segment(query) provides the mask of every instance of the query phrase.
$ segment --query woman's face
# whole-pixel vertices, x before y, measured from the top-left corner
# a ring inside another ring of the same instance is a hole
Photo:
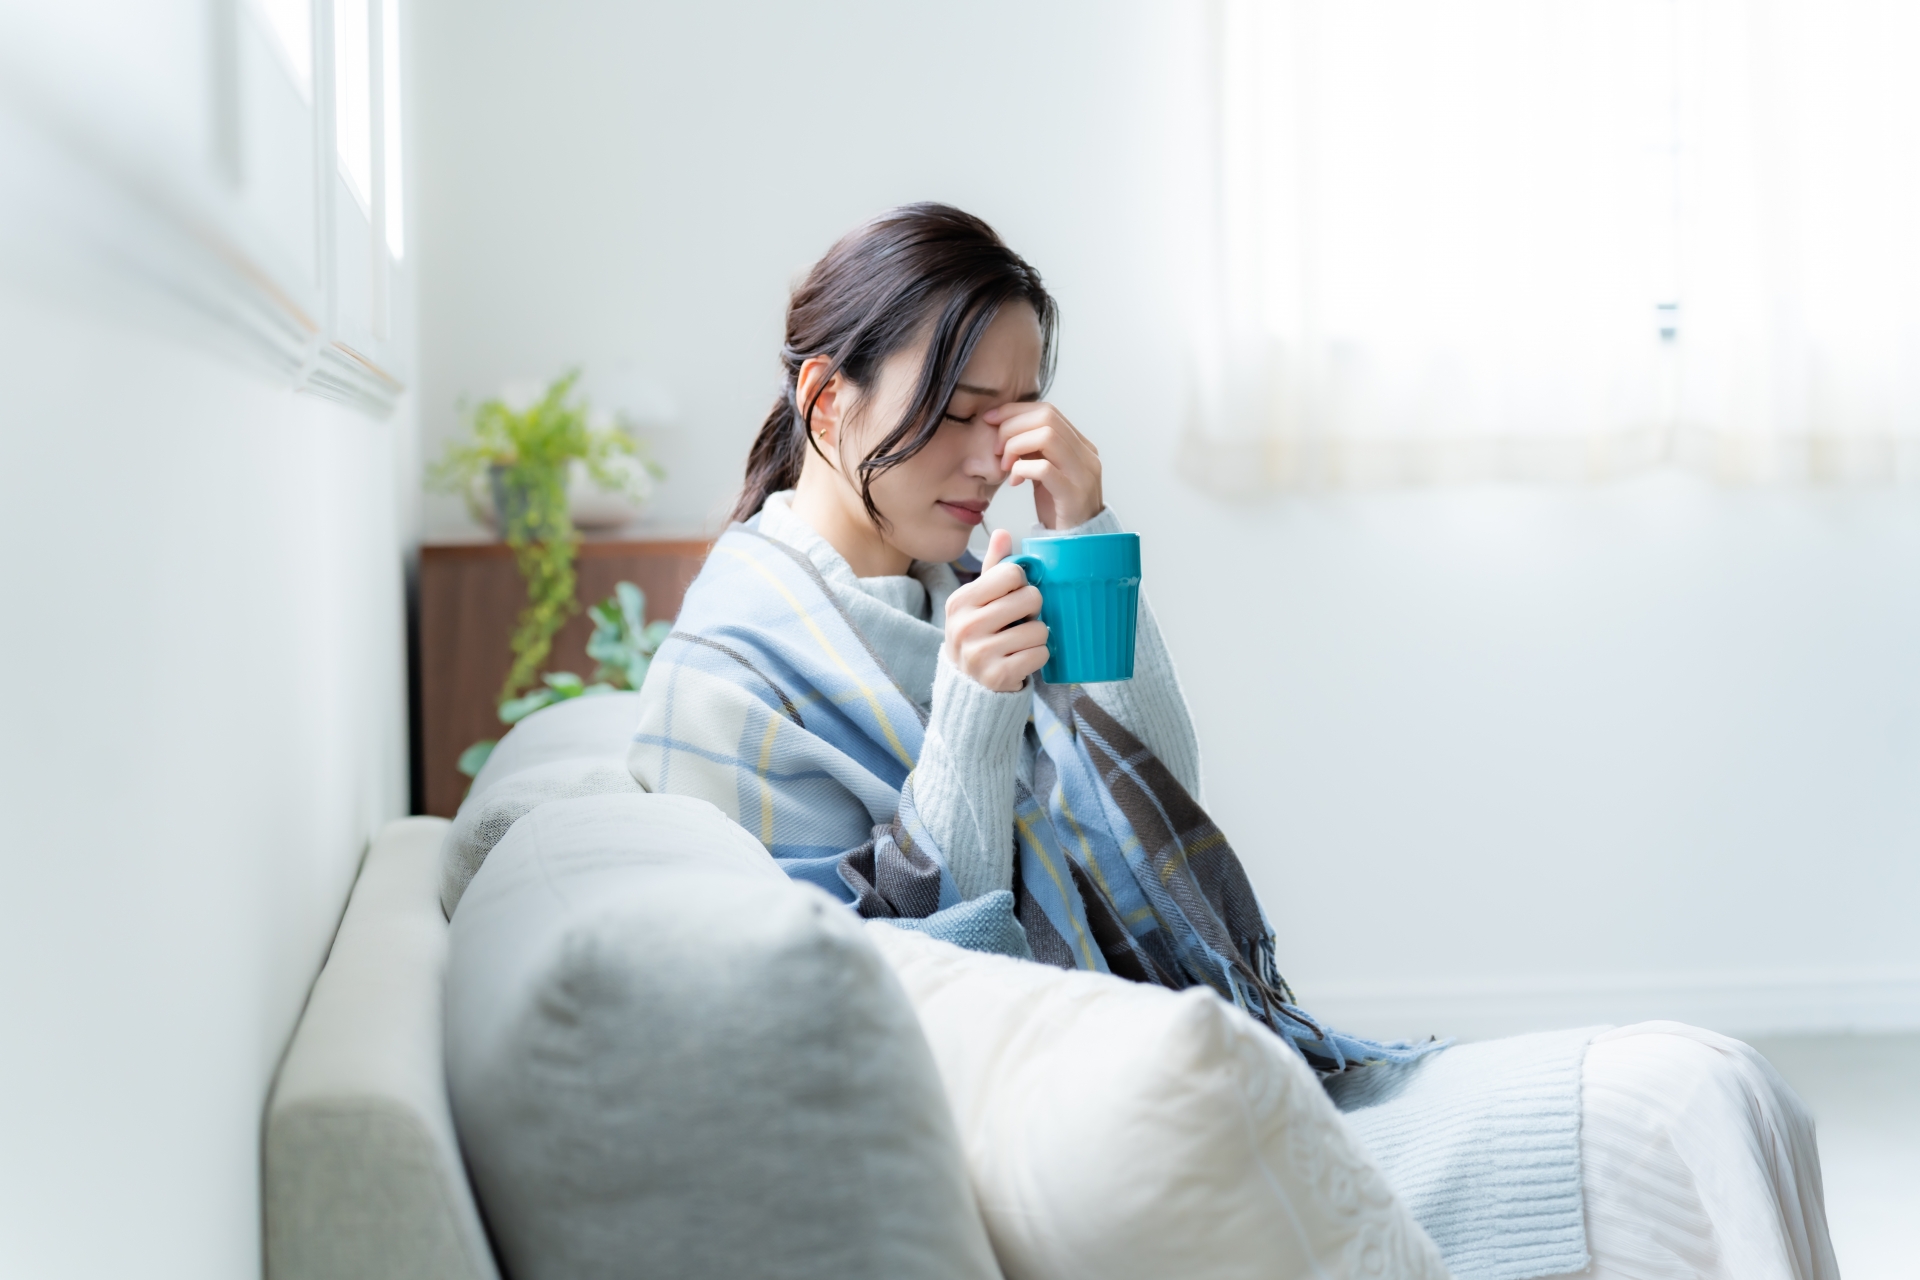
[[[940,425],[929,444],[910,459],[874,478],[870,493],[885,522],[878,536],[910,559],[937,562],[959,558],[992,497],[1006,477],[998,454],[999,431],[982,420],[988,410],[1009,402],[1038,400],[1043,340],[1033,307],[1022,302],[1006,305],[986,329],[966,365]],[[874,382],[857,398],[841,456],[851,461],[865,457],[907,412],[927,353],[924,339],[884,361]]]

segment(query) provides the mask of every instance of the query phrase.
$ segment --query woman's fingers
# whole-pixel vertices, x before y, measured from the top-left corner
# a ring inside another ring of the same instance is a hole
[[[1039,451],[1050,445],[1071,448],[1094,457],[1098,456],[1097,446],[1051,405],[1041,404],[1002,418],[996,418],[994,410],[987,415],[988,421],[998,427],[999,448],[1003,456]]]
[[[1016,486],[1024,480],[1031,480],[1047,487],[1056,499],[1066,496],[1062,491],[1068,488],[1069,482],[1064,477],[1060,468],[1048,459],[1025,458],[1015,462],[1009,470],[1011,478],[1010,483]]]
[[[1037,618],[1042,598],[1040,590],[1027,582],[1021,566],[1005,562],[1013,547],[1010,532],[997,529],[990,537],[980,576],[953,592],[946,604],[945,641],[948,657],[960,671],[979,684],[1001,692],[1016,692],[1047,660],[1047,629]]]
[[[1047,633],[1043,624],[1034,620],[1000,632],[961,642],[961,666],[980,683],[1012,692],[1027,675],[1045,665]],[[997,678],[1000,674],[1018,668],[1010,684]]]
[[[1003,437],[1000,448],[1003,461],[1020,456],[1039,455],[1062,459],[1078,459],[1092,465],[1099,457],[1097,447],[1069,427],[1048,421]]]
[[[991,663],[988,670],[989,680],[981,682],[1001,692],[1017,692],[1027,678],[1042,668],[1048,660],[1049,650],[1043,645],[1025,649],[998,659]]]
[[[1066,528],[1081,524],[1097,515],[1104,505],[1101,493],[1101,466],[1097,448],[1050,404],[1000,406],[988,412],[987,421],[996,425],[1000,435],[1000,464],[1014,487],[1030,479],[1038,486],[1035,497],[1037,513],[1050,528]]]
[[[1048,631],[1044,624],[1034,619],[1000,630],[962,639],[961,648],[977,658],[990,661],[1035,648],[1044,648],[1048,640]]]
[[[950,620],[1025,587],[1027,583],[1021,566],[1002,561],[985,570],[972,582],[957,589],[947,600],[946,615]]]
[[[952,629],[965,640],[996,634],[1039,614],[1042,593],[1036,588],[1027,586],[970,610],[955,622]]]

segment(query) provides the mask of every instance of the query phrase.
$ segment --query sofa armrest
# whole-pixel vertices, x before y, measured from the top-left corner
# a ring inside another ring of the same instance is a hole
[[[327,961],[317,979],[277,1079],[265,1118],[263,1186],[268,1280],[500,1280],[454,1136],[444,1068],[444,987],[448,928],[439,903],[441,845],[448,823],[436,818],[407,818],[388,824],[373,841]]]

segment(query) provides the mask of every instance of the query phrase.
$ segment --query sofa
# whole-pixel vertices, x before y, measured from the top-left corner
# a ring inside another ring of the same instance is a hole
[[[750,834],[706,802],[642,792],[623,764],[637,695],[616,694],[559,704],[523,720],[497,747],[455,819],[402,818],[375,837],[273,1088],[263,1123],[266,1271],[271,1280],[584,1280],[588,1277],[1015,1277],[1444,1276],[1441,1261],[1296,1054],[1209,990],[1171,991],[974,952],[857,916],[825,892],[787,879]]]

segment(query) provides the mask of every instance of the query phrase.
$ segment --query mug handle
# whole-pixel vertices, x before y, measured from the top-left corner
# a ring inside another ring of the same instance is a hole
[[[1022,553],[1007,557],[1004,563],[1015,563],[1022,567],[1029,585],[1038,586],[1043,579],[1043,562],[1033,555]]]

